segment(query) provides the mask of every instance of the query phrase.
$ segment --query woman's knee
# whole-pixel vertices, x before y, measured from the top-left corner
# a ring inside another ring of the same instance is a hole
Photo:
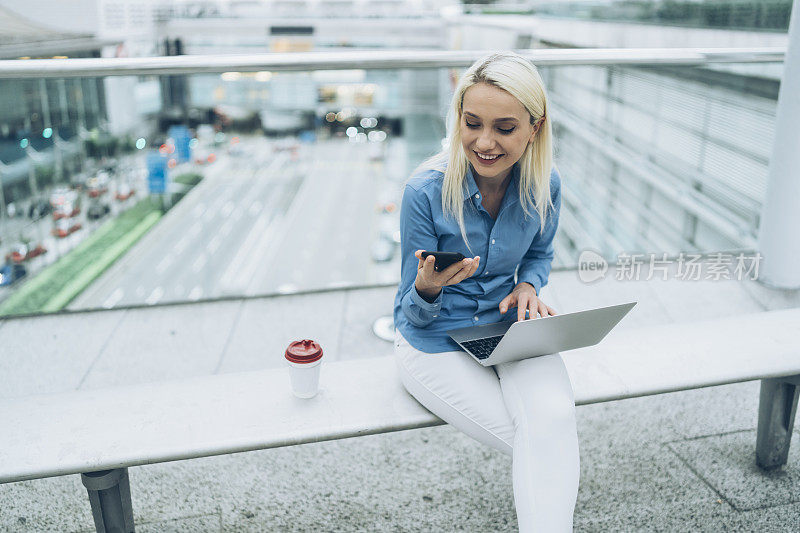
[[[549,422],[556,423],[575,421],[575,409],[574,396],[570,380],[559,354],[553,354],[550,361],[539,361],[535,364],[531,364],[535,359],[520,361],[518,366],[509,365],[501,369],[499,373],[504,395],[517,396],[514,400],[506,403],[510,411],[521,409],[525,412],[512,414],[536,419],[538,425]]]

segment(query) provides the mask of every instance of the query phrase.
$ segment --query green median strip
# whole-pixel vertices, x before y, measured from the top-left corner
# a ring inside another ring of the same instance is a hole
[[[26,282],[0,305],[0,316],[49,312],[61,310],[129,249],[161,218],[162,214],[156,203],[146,198],[114,220],[110,220],[70,252]]]
[[[63,288],[46,303],[41,312],[54,312],[61,309],[77,296],[93,281],[98,277],[143,236],[162,216],[160,212],[150,212],[143,221],[102,253],[99,259],[66,284]]]
[[[71,251],[30,279],[26,281],[5,301],[0,306],[0,316],[54,312],[62,309],[129,250],[162,216],[162,199],[144,198],[118,217],[107,222]],[[190,189],[203,179],[202,175],[195,173],[186,173],[175,177],[174,181],[184,184]],[[185,190],[178,198],[184,196]]]

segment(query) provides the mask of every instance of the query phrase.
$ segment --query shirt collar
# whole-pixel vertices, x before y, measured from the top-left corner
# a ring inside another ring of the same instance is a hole
[[[467,191],[467,195],[465,196],[465,200],[472,198],[479,193],[479,189],[475,181],[473,173],[473,168],[471,164],[468,164],[465,183]],[[519,164],[517,161],[512,168],[512,178],[509,187],[513,187],[513,191],[518,191],[519,183]]]

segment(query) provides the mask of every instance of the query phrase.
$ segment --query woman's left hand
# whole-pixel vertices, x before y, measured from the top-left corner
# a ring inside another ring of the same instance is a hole
[[[517,306],[518,321],[525,320],[525,314],[527,310],[530,314],[529,318],[534,319],[538,314],[544,317],[551,315],[557,315],[556,311],[545,304],[539,299],[533,286],[526,282],[521,282],[514,288],[512,292],[501,301],[499,305],[499,309],[502,314],[506,313],[509,308]]]

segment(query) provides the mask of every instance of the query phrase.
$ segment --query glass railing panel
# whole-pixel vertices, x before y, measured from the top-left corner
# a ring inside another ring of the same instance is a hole
[[[68,309],[105,308],[393,283],[399,281],[399,210],[404,182],[418,164],[441,148],[452,84],[463,69],[440,68],[295,72],[233,72],[173,76],[0,80],[5,99],[0,144],[1,177],[0,247],[7,260],[0,295],[0,314],[40,313]],[[575,268],[583,252],[591,249],[613,264],[622,255],[753,250],[766,185],[779,81],[771,74],[740,73],[733,64],[724,72],[714,67],[542,66],[555,133],[556,162],[563,179],[562,212],[553,268]],[[167,176],[164,193],[159,192],[161,168]]]

